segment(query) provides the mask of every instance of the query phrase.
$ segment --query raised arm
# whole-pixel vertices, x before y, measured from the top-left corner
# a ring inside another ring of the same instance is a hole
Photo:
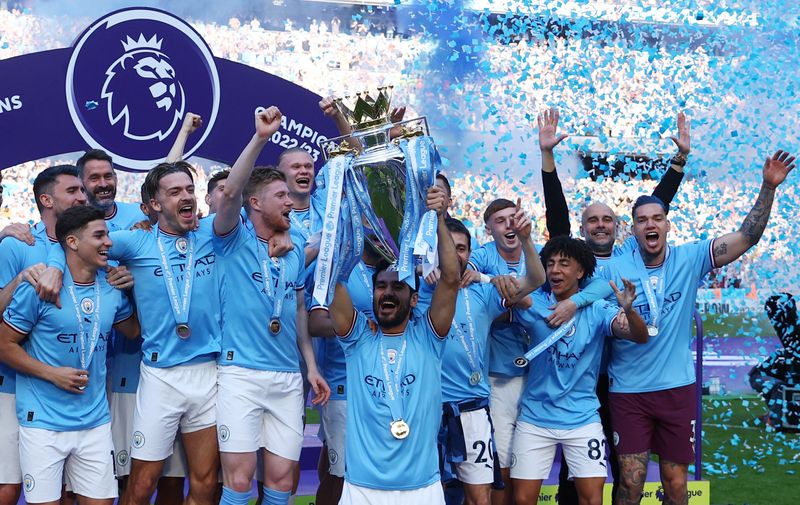
[[[449,332],[455,312],[457,296],[460,282],[459,262],[454,243],[445,223],[445,218],[447,206],[447,197],[444,191],[436,185],[428,190],[426,205],[429,210],[435,210],[437,214],[437,227],[438,253],[441,275],[438,283],[433,293],[429,310],[429,315],[433,328],[440,337],[444,338]]]
[[[521,204],[521,199],[517,199],[517,210],[513,218],[512,228],[521,242],[525,260],[526,276],[520,281],[518,292],[508,301],[509,305],[513,305],[530,293],[542,285],[546,279],[545,271],[538,253],[536,252],[531,235],[532,225],[530,218],[523,210]]]
[[[185,146],[189,136],[202,126],[202,119],[199,115],[189,112],[188,112],[185,117],[181,128],[167,156],[165,162],[172,163],[182,160],[185,150]]]
[[[329,313],[333,324],[333,328],[337,336],[345,336],[349,331],[353,323],[355,315],[355,310],[348,292],[343,283],[337,283],[332,302],[329,307]]]
[[[558,236],[570,236],[569,211],[561,183],[557,176],[553,149],[569,135],[563,133],[557,134],[557,130],[559,118],[559,113],[556,109],[552,108],[538,115],[539,141],[542,163],[542,178],[546,213],[545,213],[547,229],[551,238]]]
[[[336,106],[333,97],[325,97],[319,102],[319,106],[324,115],[332,119],[340,135],[348,135],[352,133],[352,129],[346,118],[339,110]]]
[[[678,137],[672,136],[669,137],[676,145],[678,152],[670,161],[670,166],[661,179],[652,194],[662,200],[665,204],[669,205],[674,198],[678,190],[684,176],[684,170],[691,148],[691,124],[683,112],[678,114],[677,122],[678,130]]]
[[[758,242],[763,234],[770,215],[776,189],[785,179],[795,166],[795,157],[784,151],[778,150],[771,158],[767,158],[763,167],[762,185],[756,201],[738,231],[727,234],[714,240],[713,247],[713,258],[715,267],[720,267],[735,261]]]
[[[239,221],[242,204],[242,192],[249,179],[256,160],[263,148],[280,126],[281,112],[273,106],[255,114],[255,133],[235,162],[226,181],[213,223],[214,231],[217,235],[225,235],[235,228]]]
[[[631,307],[636,296],[636,290],[634,284],[626,279],[622,279],[624,286],[624,291],[620,291],[613,281],[608,281],[615,294],[618,303],[627,319],[627,325],[623,325],[619,318],[615,318],[611,328],[615,336],[642,344],[646,343],[649,337],[646,324],[636,310]]]

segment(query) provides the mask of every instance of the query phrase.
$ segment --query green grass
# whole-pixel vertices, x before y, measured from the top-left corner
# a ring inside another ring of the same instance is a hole
[[[703,478],[711,482],[711,505],[797,505],[800,501],[800,434],[788,434],[776,432],[759,421],[757,417],[765,413],[764,402],[757,396],[737,397],[704,397],[704,429],[703,450],[704,472]]]
[[[703,325],[705,337],[734,337],[775,336],[774,330],[765,314],[762,312],[757,314],[721,314],[703,315]]]

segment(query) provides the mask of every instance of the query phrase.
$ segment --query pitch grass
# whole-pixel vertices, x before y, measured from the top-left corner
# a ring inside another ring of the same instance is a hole
[[[719,396],[703,398],[704,437],[703,442],[703,478],[711,482],[711,505],[800,505],[800,434],[780,433],[766,426],[757,418],[766,412],[763,401],[757,396]]]
[[[750,337],[775,336],[775,332],[765,314],[763,312],[756,314],[749,313],[741,314],[722,314],[702,315],[704,334],[705,338],[724,337]],[[800,504],[800,497],[797,503]]]

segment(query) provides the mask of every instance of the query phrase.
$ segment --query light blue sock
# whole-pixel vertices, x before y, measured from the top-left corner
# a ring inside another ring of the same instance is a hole
[[[269,488],[265,485],[263,488],[264,496],[263,505],[287,505],[290,497],[291,497],[291,491],[279,491]]]
[[[220,505],[247,505],[249,501],[251,493],[249,492],[237,492],[227,487],[223,487]]]

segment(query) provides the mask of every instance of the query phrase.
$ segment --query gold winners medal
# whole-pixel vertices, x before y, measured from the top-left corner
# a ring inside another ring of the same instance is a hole
[[[280,331],[281,329],[281,325],[279,320],[277,319],[273,319],[270,321],[269,328],[270,330],[273,335],[277,335]]]
[[[647,328],[648,335],[651,337],[654,337],[658,335],[659,331],[657,327],[652,325],[648,325]]]
[[[390,425],[390,430],[393,437],[400,440],[404,439],[408,436],[410,432],[410,428],[408,424],[404,420],[400,419],[401,420],[393,421]]]
[[[184,323],[176,325],[176,333],[180,338],[185,340],[189,338],[191,334],[191,329],[189,325]]]
[[[480,381],[482,377],[480,372],[476,371],[471,374],[470,379],[470,384],[474,386],[477,385]]]

